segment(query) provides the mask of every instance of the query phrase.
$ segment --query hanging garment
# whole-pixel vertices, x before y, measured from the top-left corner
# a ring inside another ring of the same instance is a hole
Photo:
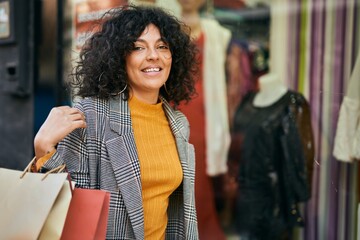
[[[353,70],[350,78],[346,96],[345,96],[341,105],[340,110],[336,133],[333,153],[336,158],[341,161],[350,162],[356,159],[360,160],[360,79],[360,53],[359,53]]]
[[[213,19],[206,19],[204,18],[200,20],[204,35],[203,67],[204,95],[205,113],[206,123],[205,127],[206,137],[206,171],[209,176],[217,176],[226,172],[227,170],[227,158],[230,141],[229,123],[227,107],[226,79],[225,72],[226,53],[231,37],[231,31],[221,26],[218,22]]]

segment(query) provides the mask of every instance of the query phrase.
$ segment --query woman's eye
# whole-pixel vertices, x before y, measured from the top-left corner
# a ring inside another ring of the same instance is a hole
[[[134,46],[133,50],[136,51],[143,50],[144,48],[140,46]]]
[[[161,45],[157,48],[162,49],[168,49],[170,48],[166,45]]]

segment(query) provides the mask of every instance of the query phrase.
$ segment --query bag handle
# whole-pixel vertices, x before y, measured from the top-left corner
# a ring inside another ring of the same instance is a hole
[[[62,165],[61,165],[47,172],[46,173],[42,179],[40,180],[44,180],[50,173],[55,173],[53,172],[59,173],[63,171],[64,169],[65,171],[66,165],[64,164]],[[32,166],[36,158],[37,157],[34,157],[27,166],[24,170],[20,176],[20,180],[21,179],[25,176],[27,172],[31,172],[30,169],[31,171],[31,166]]]
[[[54,172],[58,173],[62,172],[66,167],[66,165],[64,164],[62,165],[61,165],[55,168],[50,170],[51,171],[46,172],[42,179],[40,180],[44,180],[50,173],[56,173]],[[69,173],[68,174],[69,176]]]
[[[67,177],[70,187],[71,193],[73,196],[74,187],[72,183],[71,177],[68,171],[67,172],[66,163],[55,168],[50,170],[51,171],[46,172],[41,180],[41,181],[45,179],[49,174],[54,173],[59,173],[65,170],[67,173]],[[21,179],[25,176],[27,172],[30,172],[32,164],[35,162],[36,157],[34,157],[27,166],[24,170],[20,176],[20,180]]]
[[[20,176],[20,180],[21,179],[25,176],[26,172],[30,172],[31,167],[33,164],[36,158],[35,156],[29,163]]]

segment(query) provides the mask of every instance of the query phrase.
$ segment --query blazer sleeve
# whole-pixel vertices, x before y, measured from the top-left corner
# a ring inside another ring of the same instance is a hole
[[[48,170],[55,168],[63,164],[66,164],[66,167],[71,176],[72,180],[76,182],[77,187],[85,188],[89,188],[89,177],[88,158],[88,154],[86,140],[86,129],[78,128],[65,137],[62,141],[60,141],[57,147],[57,151],[53,155],[42,167]],[[83,112],[84,112],[80,104],[74,106]]]

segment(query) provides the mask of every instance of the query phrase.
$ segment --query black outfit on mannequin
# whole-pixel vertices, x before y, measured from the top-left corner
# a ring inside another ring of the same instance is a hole
[[[312,167],[307,166],[307,157],[311,155],[309,151],[313,149],[311,123],[305,123],[310,125],[310,134],[300,134],[299,129],[304,128],[304,117],[309,118],[302,114],[309,113],[308,105],[304,97],[299,93],[289,90],[277,102],[265,107],[257,107],[252,104],[256,93],[252,92],[246,95],[237,110],[234,118],[233,135],[229,159],[229,172],[238,183],[238,188],[234,205],[234,216],[237,230],[243,239],[260,240],[269,240],[284,239],[284,235],[290,235],[293,226],[303,226],[304,222],[298,208],[298,203],[306,201],[310,198],[310,180]]]

